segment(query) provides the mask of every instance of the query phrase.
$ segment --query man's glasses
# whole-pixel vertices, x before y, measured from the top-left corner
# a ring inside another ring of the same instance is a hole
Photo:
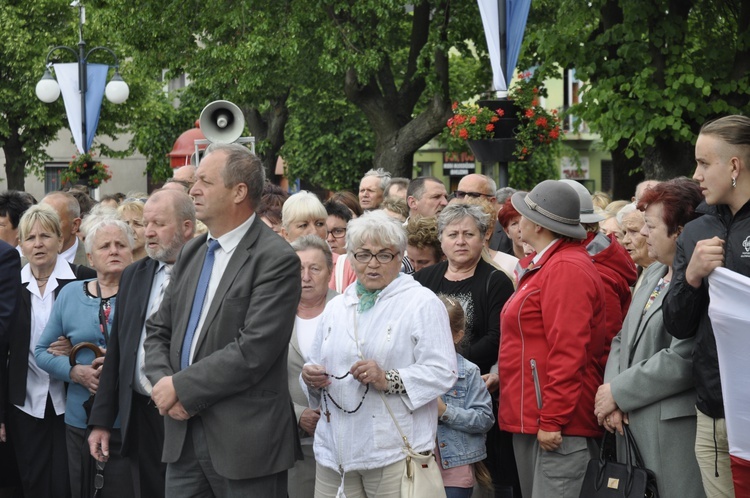
[[[362,251],[360,252],[354,253],[355,260],[361,263],[369,263],[373,257],[376,258],[379,263],[384,264],[390,263],[397,255],[386,252],[381,252],[374,254],[368,251]]]
[[[346,228],[344,228],[338,227],[331,230],[327,230],[327,234],[332,236],[332,237],[337,239],[340,238],[344,237],[346,234]]]
[[[488,197],[492,197],[491,195],[483,193],[477,192],[471,192],[465,191],[458,190],[454,191],[454,196],[459,199],[463,199],[467,196],[473,198],[478,198],[483,196]]]
[[[94,487],[95,491],[93,496],[95,498],[99,495],[99,491],[103,489],[104,481],[104,477],[103,475],[105,467],[105,463],[95,460],[96,470],[96,474],[94,480]]]

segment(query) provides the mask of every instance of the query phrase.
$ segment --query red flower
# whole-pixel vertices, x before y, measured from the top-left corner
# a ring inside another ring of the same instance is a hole
[[[534,87],[532,90],[532,91],[534,94],[538,94],[539,90],[537,87]]]
[[[559,128],[560,127],[556,127],[552,129],[549,134],[550,138],[554,139],[558,139],[560,135]]]
[[[486,131],[489,132],[493,132],[494,130],[494,125],[492,124],[487,124],[485,128]]]
[[[528,118],[532,118],[534,115],[535,114],[533,109],[530,108],[525,111],[525,116]]]
[[[456,110],[458,107],[458,102],[456,101],[455,100],[452,104],[452,110]]]
[[[472,116],[470,119],[470,123],[472,124],[476,124],[477,119],[476,116]]]
[[[447,122],[447,126],[450,127],[452,127],[454,120],[454,118],[450,118]]]
[[[491,123],[495,123],[495,122],[499,121],[500,118],[496,116],[493,116],[490,120]]]
[[[525,146],[522,150],[522,154],[524,154],[524,155],[528,153],[528,150]]]
[[[499,108],[496,111],[497,115],[501,117],[503,117],[505,113],[503,109]]]
[[[535,107],[539,105],[539,103],[538,99],[534,98],[532,101],[532,106],[534,106]]]
[[[544,128],[548,125],[547,120],[545,117],[541,117],[536,120],[535,124],[540,127]]]
[[[460,138],[464,139],[464,140],[468,139],[468,131],[465,129],[461,129],[459,133]]]
[[[99,179],[93,179],[93,183],[96,185],[100,184],[99,183]]]

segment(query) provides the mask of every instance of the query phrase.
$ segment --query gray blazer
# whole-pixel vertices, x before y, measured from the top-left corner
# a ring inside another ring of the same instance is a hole
[[[620,409],[628,414],[631,428],[647,468],[655,472],[661,498],[680,498],[705,497],[694,450],[696,429],[695,392],[693,388],[692,367],[693,339],[679,340],[668,334],[663,324],[662,305],[666,292],[662,291],[644,315],[643,310],[659,279],[667,273],[668,268],[660,263],[654,263],[644,271],[643,282],[634,295],[621,331],[613,341],[604,376],[604,383],[610,383],[613,396]],[[618,458],[625,458],[622,438],[618,436]]]
[[[147,323],[146,372],[154,386],[162,377],[172,375],[177,396],[191,417],[201,416],[213,466],[219,475],[231,479],[248,479],[274,474],[291,468],[300,449],[295,420],[287,383],[287,351],[301,290],[299,258],[287,243],[256,217],[234,252],[207,311],[205,322],[199,334],[193,362],[186,370],[180,370],[180,355],[200,271],[207,250],[206,235],[187,243],[178,257],[160,309]],[[163,460],[168,463],[177,461],[181,454],[189,422],[165,417],[165,439]]]
[[[305,409],[309,408],[308,400],[301,387],[299,378],[305,362],[302,356],[297,336],[296,324],[293,329],[292,336],[289,344],[288,367],[288,381],[289,391],[293,402],[297,425],[301,416]],[[335,290],[329,289],[326,298],[326,304],[338,294]],[[299,433],[300,437],[309,437],[310,435],[299,429]]]

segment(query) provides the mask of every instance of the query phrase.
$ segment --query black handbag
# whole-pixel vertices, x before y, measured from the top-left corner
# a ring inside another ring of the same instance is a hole
[[[607,438],[611,436],[609,432],[605,432],[602,442],[599,458],[591,459],[588,464],[579,498],[659,498],[655,474],[644,466],[641,455],[631,431],[627,425],[623,424],[624,434],[623,440],[625,446],[626,462],[619,462],[605,457],[604,449]]]

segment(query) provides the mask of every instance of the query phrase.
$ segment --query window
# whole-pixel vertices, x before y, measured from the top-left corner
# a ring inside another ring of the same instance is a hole
[[[68,166],[68,164],[55,162],[56,163],[49,163],[45,164],[45,194],[55,191],[61,190],[63,185],[61,178],[62,173]]]
[[[417,168],[419,172],[419,176],[433,176],[433,168],[434,162],[417,162]]]
[[[577,79],[575,69],[570,69],[564,72],[564,83],[565,89],[563,107],[566,112],[572,106],[581,103],[581,95],[580,90],[582,82]],[[590,131],[586,123],[576,116],[567,115],[564,126],[567,131],[578,133],[589,133]]]

